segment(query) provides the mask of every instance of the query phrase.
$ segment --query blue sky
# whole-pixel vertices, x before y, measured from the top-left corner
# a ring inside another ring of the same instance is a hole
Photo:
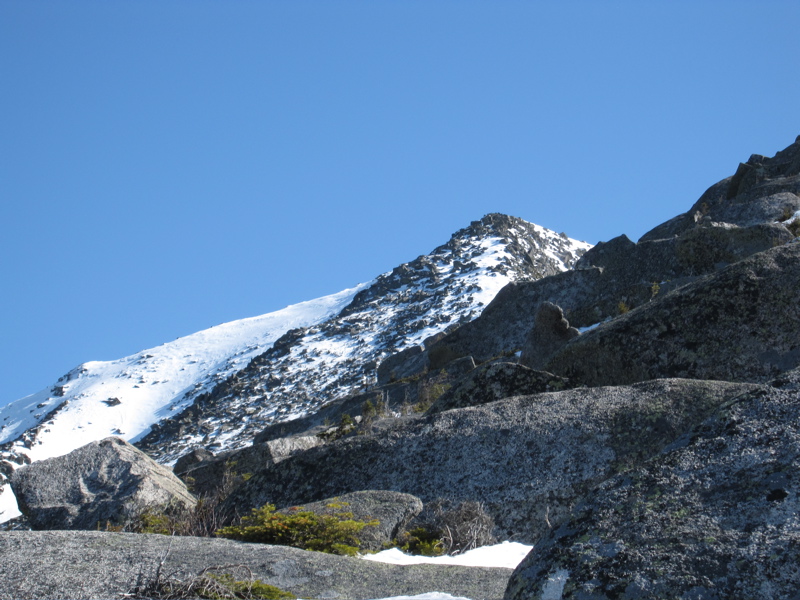
[[[259,314],[356,285],[444,243],[452,232],[490,212],[505,212],[592,243],[625,233],[633,239],[689,207],[710,184],[731,174],[752,153],[772,155],[800,135],[800,3],[715,1],[626,2],[320,1],[3,1],[0,5],[0,405],[39,390],[83,361],[115,359],[223,322]]]

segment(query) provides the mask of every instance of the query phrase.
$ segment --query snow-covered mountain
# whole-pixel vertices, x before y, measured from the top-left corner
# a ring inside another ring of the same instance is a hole
[[[498,291],[510,281],[539,278],[566,270],[591,246],[514,217],[492,214],[455,233],[448,243],[363,285],[261,316],[224,324],[115,361],[83,363],[49,388],[0,408],[0,484],[19,465],[66,453],[91,441],[115,434],[138,444],[161,462],[171,463],[191,446],[200,444],[216,452],[250,445],[255,434],[271,423],[289,420],[314,411],[331,400],[374,385],[376,367],[385,357],[422,342],[427,338],[478,316]],[[19,514],[10,489],[0,488],[0,523]]]

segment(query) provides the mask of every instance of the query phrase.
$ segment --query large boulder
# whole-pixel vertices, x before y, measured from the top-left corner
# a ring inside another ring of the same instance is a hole
[[[447,355],[451,360],[463,356],[472,356],[477,364],[519,351],[523,346],[529,332],[533,327],[538,308],[542,302],[549,301],[561,306],[573,323],[582,326],[593,324],[602,319],[604,311],[596,307],[596,292],[603,279],[603,269],[591,268],[564,272],[534,281],[512,282],[502,288],[477,319],[465,324],[432,345],[425,351],[429,354]]]
[[[158,464],[139,450],[120,438],[110,437],[86,445],[66,455],[37,462],[17,470],[12,475],[11,484],[21,511],[28,519],[33,529],[94,529],[108,525],[123,525],[150,509],[161,510],[165,509],[184,510],[193,507],[196,501],[183,483],[168,468]]]
[[[580,335],[578,330],[570,325],[564,316],[563,311],[560,307],[550,302],[545,302],[540,305],[535,317],[534,324],[522,349],[519,363],[532,369],[541,369],[549,358],[559,349],[572,339]]]
[[[0,532],[0,598],[27,598],[48,599],[71,598],[93,599],[127,598],[138,583],[145,584],[154,580],[158,569],[162,579],[186,581],[205,569],[226,566],[239,581],[249,576],[292,593],[300,598],[365,600],[426,593],[436,591],[458,597],[496,599],[502,598],[511,569],[465,567],[449,565],[417,565],[401,566],[280,546],[246,543],[223,539],[89,531],[27,531],[23,532]]]
[[[547,530],[547,522],[558,523],[588,489],[621,469],[652,457],[723,403],[760,388],[754,385],[677,380],[663,380],[622,387],[568,390],[506,399],[480,406],[446,411],[411,421],[401,421],[394,427],[373,435],[355,436],[314,448],[258,472],[230,495],[223,507],[230,514],[244,514],[269,502],[278,506],[301,504],[360,490],[383,489],[413,494],[426,503],[443,497],[455,501],[482,501],[497,525],[497,536],[533,542]]]
[[[653,301],[596,328],[570,342],[554,355],[545,366],[546,370],[587,385],[618,385],[664,377],[674,377],[762,382],[800,365],[800,313],[797,309],[797,301],[800,296],[800,243],[792,243],[757,254],[668,294],[657,297]]]
[[[195,447],[178,459],[173,466],[173,472],[179,476],[187,472],[191,469],[196,467],[201,463],[213,460],[215,457],[213,453],[202,447]]]
[[[376,551],[382,550],[396,538],[405,528],[423,509],[423,502],[413,495],[385,490],[369,490],[350,493],[320,501],[281,509],[279,512],[289,513],[296,510],[309,511],[322,515],[334,515],[351,512],[353,519],[361,521],[378,521],[377,525],[369,525],[360,531],[358,535],[361,549]]]
[[[588,495],[566,522],[554,527],[519,566],[510,581],[505,600],[547,599],[736,598],[794,599],[800,586],[800,472],[800,372],[794,371],[757,394],[747,394],[717,410],[713,416],[679,439],[653,460],[609,479]]]

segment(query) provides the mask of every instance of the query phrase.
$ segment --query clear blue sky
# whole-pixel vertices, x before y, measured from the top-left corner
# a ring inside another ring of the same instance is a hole
[[[41,389],[83,361],[115,359],[219,323],[267,312],[363,282],[446,241],[451,233],[489,212],[505,212],[593,243],[625,233],[633,239],[689,207],[710,184],[731,174],[752,153],[772,155],[800,135],[800,2],[792,1],[535,2],[411,1],[52,1],[2,0],[0,14],[0,405]]]

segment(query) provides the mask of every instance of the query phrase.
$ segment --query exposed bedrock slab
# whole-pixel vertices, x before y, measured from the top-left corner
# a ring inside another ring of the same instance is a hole
[[[329,498],[354,491],[384,489],[413,494],[426,503],[439,498],[482,501],[498,526],[497,536],[531,542],[547,531],[547,524],[561,521],[588,489],[620,470],[652,457],[727,400],[761,389],[755,385],[679,380],[659,380],[630,386],[578,389],[512,398],[474,407],[451,410],[418,419],[372,435],[352,437],[309,450],[259,472],[234,491],[225,506],[231,513],[246,514],[250,509],[268,503],[283,507]]]
[[[136,584],[139,578],[152,579],[159,564],[163,560],[162,574],[186,579],[209,567],[228,565],[240,565],[249,569],[254,578],[293,593],[300,598],[364,600],[437,591],[460,597],[498,599],[502,597],[511,569],[426,565],[398,566],[286,547],[244,543],[222,539],[82,531],[0,532],[0,599],[46,599],[69,598],[94,599],[123,598]]]
[[[514,572],[505,600],[572,599],[710,598],[752,598],[795,599],[800,588],[800,416],[800,372],[794,370],[757,394],[750,394],[720,408],[715,414],[652,460],[608,480],[587,495],[569,519],[552,529]]]

